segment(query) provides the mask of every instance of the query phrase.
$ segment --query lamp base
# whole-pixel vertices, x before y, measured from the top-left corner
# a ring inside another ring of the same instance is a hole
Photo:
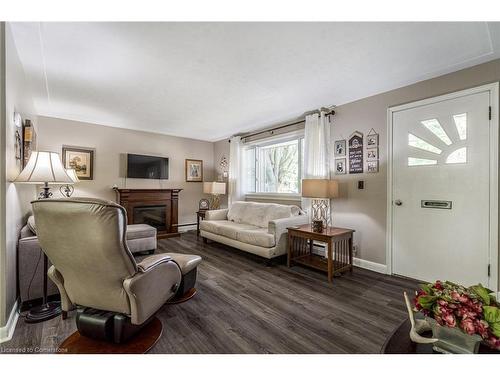
[[[59,301],[55,302],[49,302],[33,308],[30,310],[25,318],[25,323],[37,323],[45,321],[52,319],[56,317],[62,313],[61,306]]]

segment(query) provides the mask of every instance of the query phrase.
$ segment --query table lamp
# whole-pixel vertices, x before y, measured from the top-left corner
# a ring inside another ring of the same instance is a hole
[[[60,191],[62,195],[67,197],[70,198],[74,191],[74,187],[70,184],[67,184],[60,187]],[[66,171],[68,175],[71,179],[73,184],[79,183],[79,179],[76,173],[76,170],[72,168],[67,168]]]
[[[204,182],[203,185],[203,192],[206,194],[211,194],[210,203],[210,209],[219,209],[220,205],[220,195],[224,195],[226,192],[226,184],[222,182]]]
[[[44,184],[43,191],[39,194],[39,199],[44,199],[49,198],[53,195],[50,191],[49,184],[73,183],[73,181],[64,168],[58,153],[54,152],[42,151],[37,152],[33,151],[24,169],[14,181],[16,183],[23,183]]]
[[[321,233],[323,229],[327,227],[330,220],[330,199],[338,197],[338,184],[336,180],[322,179],[302,179],[302,197],[307,198],[312,198],[311,205],[311,219],[313,231]]]
[[[31,155],[27,164],[21,173],[14,181],[16,183],[31,183],[35,184],[44,183],[43,191],[39,194],[39,199],[47,199],[53,195],[50,191],[49,184],[67,183],[73,183],[73,181],[67,173],[62,164],[58,153],[43,151],[38,152],[34,151]],[[32,308],[26,316],[25,321],[28,323],[36,323],[51,319],[61,314],[61,307],[59,301],[48,302],[47,297],[47,279],[48,259],[42,248],[44,259],[43,286],[43,298],[42,305]]]

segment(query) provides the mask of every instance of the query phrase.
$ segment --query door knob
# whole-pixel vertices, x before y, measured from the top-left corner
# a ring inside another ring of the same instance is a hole
[[[394,201],[394,204],[398,206],[401,206],[402,205],[402,201],[398,199]]]

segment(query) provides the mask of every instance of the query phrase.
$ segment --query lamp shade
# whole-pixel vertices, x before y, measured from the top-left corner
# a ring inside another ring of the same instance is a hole
[[[302,179],[302,197],[311,198],[334,198],[338,197],[338,185],[337,181],[333,180],[325,179]]]
[[[76,173],[76,170],[72,168],[68,168],[70,169],[66,169],[66,172],[73,182],[74,183],[80,182],[79,181],[79,179]]]
[[[58,153],[54,152],[40,151],[39,152],[33,151],[26,166],[16,179],[13,182],[36,183],[73,183],[73,181],[67,173],[63,166]]]
[[[226,192],[226,184],[221,182],[204,182],[203,185],[203,192],[207,194],[213,194],[224,195]]]

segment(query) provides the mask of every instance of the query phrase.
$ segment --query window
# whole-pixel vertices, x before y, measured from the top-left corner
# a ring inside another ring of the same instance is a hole
[[[253,193],[300,194],[300,182],[302,177],[303,157],[303,136],[295,136],[297,137],[264,142],[252,145],[244,149],[245,175],[245,182],[246,192]]]

